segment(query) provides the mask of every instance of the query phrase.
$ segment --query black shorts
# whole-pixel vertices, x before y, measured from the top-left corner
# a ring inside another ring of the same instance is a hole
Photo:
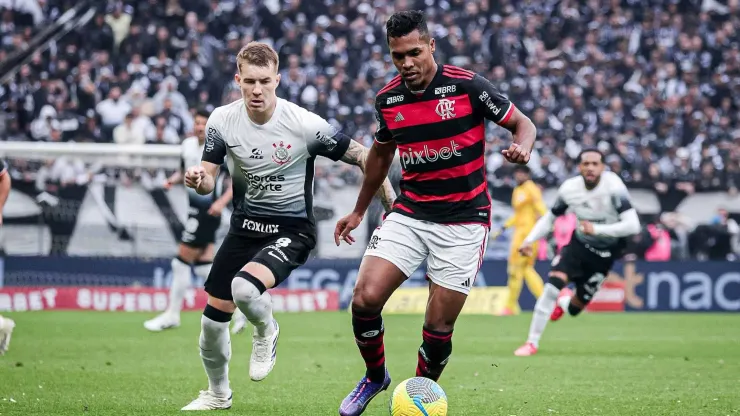
[[[315,245],[314,241],[294,233],[284,232],[270,236],[257,238],[234,234],[230,231],[216,253],[208,278],[205,283],[205,291],[213,297],[224,300],[233,300],[231,289],[231,284],[236,274],[249,262],[255,262],[263,265],[270,269],[275,277],[277,286],[289,277],[291,272],[306,262]]]
[[[614,254],[609,251],[591,249],[581,242],[574,235],[568,244],[562,248],[561,253],[553,258],[551,265],[551,272],[559,272],[567,275],[569,282],[575,283],[576,289],[576,297],[585,304],[589,303],[602,284],[614,264],[615,259]]]
[[[204,248],[215,242],[216,237],[216,233],[221,224],[221,216],[213,216],[208,214],[207,210],[191,212],[187,220],[184,225],[184,229],[181,238],[181,243],[193,248]]]

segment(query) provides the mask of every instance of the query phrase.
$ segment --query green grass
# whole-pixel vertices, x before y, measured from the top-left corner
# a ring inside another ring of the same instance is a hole
[[[463,316],[455,330],[453,357],[440,382],[450,401],[450,415],[621,415],[740,415],[740,314],[586,314],[576,319],[565,318],[548,326],[538,356],[518,359],[511,353],[526,337],[530,315],[508,318]],[[157,334],[147,332],[141,324],[151,314],[74,312],[32,312],[9,314],[18,323],[9,352],[0,359],[0,415],[174,415],[207,385],[198,355],[199,313],[185,313],[181,328]],[[336,415],[339,403],[363,374],[363,365],[353,341],[348,313],[318,313],[278,315],[282,330],[277,365],[267,380],[256,384],[248,379],[250,336],[243,334],[234,338],[231,378],[235,406],[225,415]],[[420,342],[421,316],[386,316],[386,351],[394,386],[414,374],[417,348]],[[387,415],[388,391],[377,397],[364,414],[371,416]]]

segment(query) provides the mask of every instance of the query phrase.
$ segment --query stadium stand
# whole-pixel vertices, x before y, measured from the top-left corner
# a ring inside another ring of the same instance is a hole
[[[176,144],[191,131],[193,108],[213,108],[240,97],[232,82],[235,54],[248,40],[270,42],[280,53],[282,79],[279,95],[317,112],[360,142],[370,145],[375,127],[372,112],[374,93],[396,74],[388,56],[383,23],[394,9],[426,9],[440,60],[474,70],[496,83],[537,124],[539,140],[531,165],[537,182],[549,190],[574,172],[573,159],[584,146],[595,146],[607,153],[609,167],[620,174],[633,192],[646,226],[632,253],[642,258],[662,229],[671,234],[673,258],[737,258],[739,254],[740,176],[740,11],[737,0],[491,1],[447,0],[292,0],[133,0],[111,2],[84,24],[29,56],[9,82],[0,86],[0,138],[14,141]],[[174,251],[183,210],[181,189],[165,193],[160,186],[168,172],[155,169],[108,169],[67,158],[46,161],[9,160],[14,191],[6,209],[5,251],[17,254],[43,253],[130,256],[171,256]],[[34,38],[79,2],[68,0],[0,0],[0,62],[34,44]],[[342,165],[319,165],[316,184],[324,220],[330,220],[347,211],[360,180],[359,172]],[[499,220],[507,217],[512,178],[498,151],[508,142],[506,131],[490,126],[487,137],[489,182],[496,202],[494,213]],[[319,253],[326,257],[359,256],[359,251],[333,248],[325,231],[333,228],[333,221],[322,222]],[[502,240],[488,248],[492,256],[505,251]],[[376,204],[367,228],[372,230],[381,206]]]

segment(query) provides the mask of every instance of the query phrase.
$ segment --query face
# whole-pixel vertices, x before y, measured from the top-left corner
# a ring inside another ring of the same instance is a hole
[[[276,103],[276,89],[279,84],[280,76],[277,72],[277,68],[273,65],[266,67],[261,67],[244,63],[240,72],[235,75],[235,80],[241,90],[242,96],[249,110],[255,112],[264,112],[274,107]]]
[[[591,152],[583,153],[579,167],[580,172],[587,186],[591,187],[597,184],[604,169],[604,164],[599,153]]]
[[[393,63],[401,75],[407,86],[412,90],[417,90],[424,89],[432,79],[434,75],[434,61],[433,54],[435,50],[435,40],[425,36],[420,35],[419,30],[415,30],[410,33],[402,37],[394,38],[389,38],[389,46]]]
[[[203,142],[205,139],[206,126],[207,122],[207,118],[201,115],[197,115],[194,119],[194,132],[199,141],[199,142]]]
[[[521,184],[525,182],[529,179],[529,175],[525,172],[521,171],[516,171],[514,174],[515,182],[516,180],[517,184]]]

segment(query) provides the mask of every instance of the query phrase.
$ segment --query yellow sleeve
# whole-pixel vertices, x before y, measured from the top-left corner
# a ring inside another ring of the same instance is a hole
[[[505,229],[510,227],[515,223],[516,219],[516,214],[514,214],[510,216],[503,225],[504,230]]]
[[[546,213],[548,209],[543,200],[542,194],[540,188],[535,184],[532,181],[528,187],[528,192],[529,200],[538,216],[542,216]]]

